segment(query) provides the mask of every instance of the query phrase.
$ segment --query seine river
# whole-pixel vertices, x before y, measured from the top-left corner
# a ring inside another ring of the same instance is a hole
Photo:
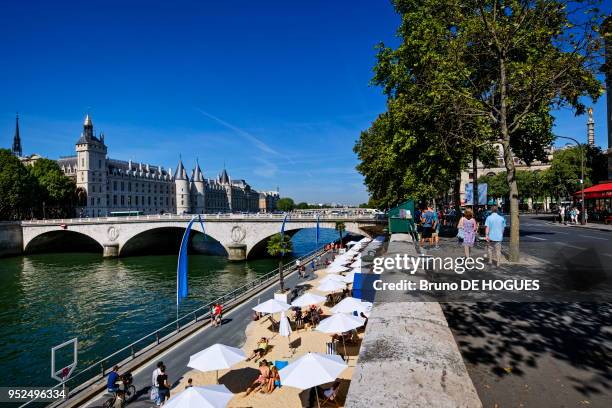
[[[58,254],[43,254],[0,259],[0,371],[2,375],[0,386],[39,386],[52,385],[57,382],[50,378],[50,348],[76,336],[79,341],[79,361],[77,369],[85,367],[139,338],[170,322],[175,319],[176,273],[176,255],[143,256],[106,260],[98,254],[82,253],[62,253]],[[231,264],[223,256],[189,255],[189,278],[190,296],[181,307],[185,313],[275,268],[277,260],[265,259]],[[293,238],[294,257],[315,250],[314,229],[299,231]],[[330,242],[338,237],[334,230],[321,230],[321,242]]]

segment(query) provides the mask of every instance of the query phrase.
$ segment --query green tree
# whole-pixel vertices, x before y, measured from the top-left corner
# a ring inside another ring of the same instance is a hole
[[[504,198],[508,196],[509,192],[508,186],[506,180],[505,172],[501,172],[490,177],[487,175],[479,177],[478,182],[482,184],[487,184],[488,196],[498,199]]]
[[[287,212],[291,211],[295,208],[295,204],[293,199],[286,197],[284,198],[279,199],[276,206],[278,210]]]
[[[340,240],[340,244],[342,247],[342,244],[343,234],[346,229],[345,223],[340,221],[336,221],[338,222],[335,222],[335,229],[339,234]]]
[[[308,209],[311,207],[305,202],[300,202],[294,207],[297,209]]]
[[[584,154],[584,188],[588,187],[599,182],[607,179],[607,163],[605,154],[597,147],[581,145],[576,147],[570,147],[558,150],[554,152],[550,168],[544,172],[543,177],[545,188],[559,202],[563,199],[570,196],[576,192],[581,190],[580,180],[581,176],[581,163]]]
[[[365,160],[379,154],[378,162],[370,159],[382,172],[378,179],[363,167],[366,184],[374,197],[389,201],[392,196],[389,186],[399,187],[397,194],[423,196],[430,194],[423,186],[431,187],[436,180],[448,181],[447,172],[456,173],[457,164],[466,167],[464,162],[449,162],[448,158],[463,158],[476,141],[496,140],[502,144],[509,192],[511,224],[510,259],[516,261],[519,257],[519,233],[518,190],[514,160],[516,156],[528,163],[545,157],[545,148],[552,142],[553,108],[570,107],[580,115],[586,110],[581,97],[599,98],[604,89],[596,77],[602,45],[597,31],[603,16],[590,0],[516,0],[504,2],[497,0],[395,0],[394,7],[403,16],[399,32],[403,43],[395,50],[381,46],[375,71],[375,83],[381,85],[389,97],[387,113],[383,114],[378,130],[376,121],[371,129],[376,137],[362,138],[356,149],[363,165]],[[402,160],[408,161],[409,172],[395,166]],[[373,147],[363,146],[368,139],[373,142]],[[373,183],[381,183],[381,187],[373,187]],[[412,122],[408,127],[402,121]]]
[[[6,149],[0,149],[0,220],[8,220],[23,219],[31,215],[27,209],[31,208],[33,197],[33,192],[36,186],[35,182],[19,159],[12,154],[10,150]]]
[[[72,215],[73,209],[73,200],[76,187],[75,183],[68,177],[66,177],[56,162],[48,159],[39,159],[33,165],[28,168],[30,175],[38,182],[34,193],[36,198],[35,200],[36,212],[44,217],[59,217]]]
[[[274,257],[279,256],[279,279],[280,289],[282,293],[284,290],[283,259],[283,256],[289,254],[293,251],[291,237],[286,234],[282,235],[279,233],[270,237],[267,244],[267,251],[270,256]]]

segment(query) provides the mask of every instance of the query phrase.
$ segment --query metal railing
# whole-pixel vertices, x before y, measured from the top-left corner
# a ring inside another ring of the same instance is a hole
[[[65,386],[77,392],[69,394],[67,399],[77,394],[80,386],[91,381],[104,378],[107,370],[117,364],[123,365],[155,347],[171,339],[182,331],[204,319],[209,319],[212,306],[217,303],[224,305],[231,303],[255,288],[271,283],[278,277],[278,268],[269,272],[250,281],[246,284],[207,303],[146,335],[79,371],[70,378],[47,389],[51,390],[61,388]],[[296,271],[295,261],[299,259],[303,262],[307,262],[326,252],[323,248],[318,248],[301,257],[291,259],[289,264],[282,270],[288,275]],[[36,398],[23,403],[19,408],[27,406],[37,401]],[[84,381],[75,382],[77,378],[82,378],[89,374]],[[145,346],[136,348],[146,342]]]
[[[192,219],[192,214],[181,215],[171,214],[147,215],[116,217],[93,217],[79,218],[59,219],[25,220],[21,222],[24,225],[57,224],[74,224],[116,222],[145,221],[187,221]],[[203,221],[228,220],[280,220],[284,219],[284,214],[235,214],[224,213],[220,214],[201,214]],[[318,218],[323,221],[328,220],[342,220],[363,221],[382,220],[386,218],[374,214],[321,214]],[[296,213],[291,213],[286,221],[290,222],[300,220],[316,221],[317,217],[315,215]]]

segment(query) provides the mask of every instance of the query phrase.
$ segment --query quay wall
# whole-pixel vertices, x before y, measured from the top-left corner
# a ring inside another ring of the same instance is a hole
[[[23,236],[21,223],[17,221],[15,222],[0,222],[0,257],[20,255],[22,253],[23,243]]]
[[[435,302],[421,302],[416,299],[411,300],[407,292],[377,292],[362,344],[356,368],[353,374],[345,406],[347,408],[376,407],[419,408],[483,408],[479,398],[439,303]],[[383,257],[393,257],[397,254],[418,256],[411,238],[406,234],[393,234],[387,252]],[[416,280],[426,277],[423,270],[412,276],[401,271],[387,270],[380,276],[383,282],[398,282],[403,279]]]

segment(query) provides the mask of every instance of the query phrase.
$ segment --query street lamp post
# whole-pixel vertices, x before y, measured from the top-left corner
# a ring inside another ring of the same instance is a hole
[[[581,177],[580,181],[581,195],[581,220],[580,218],[581,225],[586,225],[586,214],[584,194],[584,151],[583,144],[579,142],[575,139],[570,137],[556,135],[554,139],[560,138],[567,139],[573,141],[577,146],[580,150],[581,160]]]

